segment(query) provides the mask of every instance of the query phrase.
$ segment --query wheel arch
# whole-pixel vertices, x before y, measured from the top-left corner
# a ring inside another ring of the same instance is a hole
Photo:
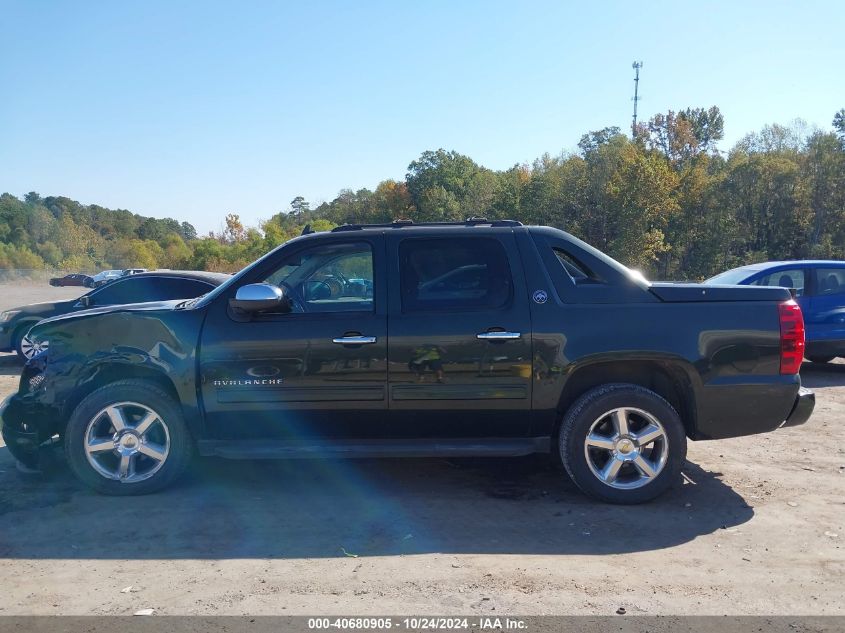
[[[43,319],[35,317],[28,317],[23,319],[15,325],[12,331],[11,343],[16,352],[17,350],[18,337],[22,337],[26,335],[29,330],[43,320]]]
[[[65,402],[62,418],[65,424],[78,405],[89,395],[101,387],[124,380],[140,380],[154,384],[166,392],[177,404],[181,409],[182,403],[179,394],[173,382],[168,375],[164,372],[145,365],[115,361],[98,363],[94,369],[85,378],[80,381]]]
[[[678,413],[683,423],[686,435],[690,438],[696,437],[697,420],[695,391],[691,374],[691,368],[685,368],[682,363],[659,359],[632,358],[624,360],[600,360],[588,363],[574,369],[565,382],[558,405],[558,419],[555,429],[555,437],[557,436],[563,417],[576,400],[592,389],[604,384],[613,383],[628,383],[650,389],[668,401]]]

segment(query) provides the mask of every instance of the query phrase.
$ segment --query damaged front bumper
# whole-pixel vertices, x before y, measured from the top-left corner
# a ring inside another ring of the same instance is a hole
[[[38,468],[45,449],[51,444],[54,437],[53,426],[41,408],[27,403],[19,395],[12,395],[3,401],[0,407],[0,430],[4,444],[15,459],[28,468]]]
[[[25,422],[21,404],[17,396],[9,396],[0,406],[0,429],[4,443],[13,457],[29,468],[37,468],[39,459],[39,448],[40,444],[38,431],[31,427]]]

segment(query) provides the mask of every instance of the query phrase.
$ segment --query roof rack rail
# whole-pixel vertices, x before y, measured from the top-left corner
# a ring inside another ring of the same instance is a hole
[[[492,227],[511,227],[522,226],[521,222],[514,220],[491,220],[481,217],[474,216],[462,221],[426,222],[416,223],[409,219],[400,218],[388,223],[372,224],[346,224],[333,228],[331,232],[338,232],[351,231],[374,228],[401,228],[411,226],[417,227],[438,226],[467,226],[488,225]]]

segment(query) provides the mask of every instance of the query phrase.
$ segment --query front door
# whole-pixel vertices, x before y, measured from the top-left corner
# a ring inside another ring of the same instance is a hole
[[[210,307],[200,345],[202,393],[210,439],[246,439],[269,438],[295,441],[321,438],[376,437],[382,435],[386,412],[387,346],[385,286],[380,264],[384,248],[381,236],[352,239],[322,238],[316,245],[311,239],[281,250],[278,259],[258,269],[240,284],[269,283],[283,287],[293,303],[291,313],[260,313],[249,318],[234,313],[228,304],[237,287],[217,299]]]
[[[462,231],[460,237],[417,237],[398,231],[388,236],[388,257],[399,270],[390,280],[389,348],[390,432],[393,437],[465,438],[482,437],[524,437],[528,434],[532,376],[531,327],[519,254],[512,234],[477,231]]]

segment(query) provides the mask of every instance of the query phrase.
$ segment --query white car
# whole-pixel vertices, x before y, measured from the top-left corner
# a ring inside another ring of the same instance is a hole
[[[99,287],[123,276],[123,270],[106,270],[94,275],[92,285],[94,287]]]

